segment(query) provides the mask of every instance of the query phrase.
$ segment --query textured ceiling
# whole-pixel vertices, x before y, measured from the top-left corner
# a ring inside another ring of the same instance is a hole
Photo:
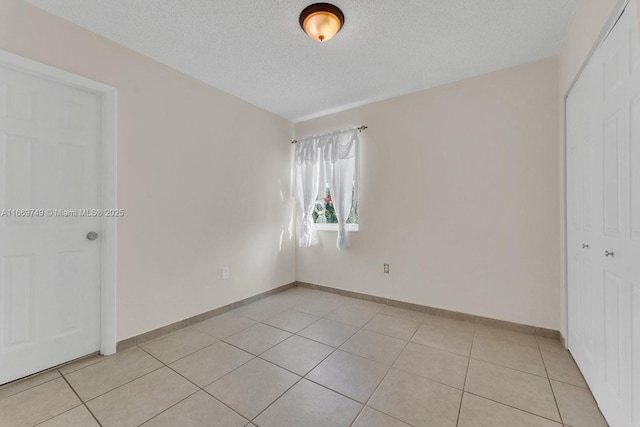
[[[26,1],[258,106],[295,122],[375,101],[413,92],[558,54],[578,0],[333,0],[345,13],[345,27],[336,37],[325,43],[314,42],[303,33],[298,22],[299,12],[314,0],[28,0]]]

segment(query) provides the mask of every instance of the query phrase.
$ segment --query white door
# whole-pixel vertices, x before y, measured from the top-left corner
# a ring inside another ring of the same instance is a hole
[[[602,235],[599,246],[600,258],[599,269],[604,319],[603,334],[603,389],[597,392],[601,399],[601,408],[613,425],[631,425],[631,356],[630,349],[631,315],[630,311],[631,279],[627,270],[632,260],[629,249],[630,225],[629,168],[630,140],[630,102],[631,88],[630,43],[632,25],[635,21],[635,11],[626,10],[601,47],[602,91],[602,151],[603,221],[601,225]],[[635,4],[631,1],[629,8]]]
[[[100,231],[101,220],[94,211],[83,210],[100,208],[100,165],[101,105],[99,95],[0,65],[0,384],[16,379],[96,351],[100,350],[100,240],[88,240],[87,233]]]
[[[567,240],[569,299],[569,347],[584,375],[604,415],[612,426],[640,426],[640,35],[638,31],[635,2],[631,1],[613,29],[593,55],[567,99]]]
[[[601,256],[596,243],[599,232],[598,224],[602,223],[602,210],[597,207],[601,205],[602,195],[601,182],[602,178],[599,154],[602,150],[601,127],[599,121],[599,109],[601,70],[594,59],[583,71],[567,100],[567,238],[569,325],[569,342],[573,355],[587,378],[595,378],[600,353],[599,328],[602,323],[598,316],[601,312],[600,305],[601,299],[597,279],[597,266]]]

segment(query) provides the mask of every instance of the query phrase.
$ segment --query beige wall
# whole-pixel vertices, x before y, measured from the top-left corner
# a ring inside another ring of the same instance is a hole
[[[621,6],[628,0],[581,0],[562,48],[559,57],[559,89],[560,132],[559,140],[560,198],[561,205],[560,216],[561,225],[560,242],[560,255],[563,279],[561,288],[560,309],[562,314],[560,330],[565,338],[567,335],[567,312],[565,269],[566,264],[565,257],[566,232],[564,227],[565,219],[564,201],[565,197],[565,155],[564,100],[570,87],[604,31],[611,25],[614,11],[621,10]]]
[[[370,126],[362,135],[361,154],[361,232],[352,233],[352,248],[341,253],[335,249],[335,232],[321,232],[323,247],[297,248],[297,279],[301,280],[441,308],[554,329],[561,327],[559,306],[561,275],[559,250],[558,89],[558,59],[551,58],[426,91],[408,95],[297,124],[295,128],[297,137],[363,124]],[[383,274],[384,262],[390,263],[390,275]]]
[[[126,209],[126,216],[118,222],[118,259],[117,336],[120,340],[238,300],[295,280],[294,245],[287,231],[291,220],[292,202],[287,198],[289,177],[289,150],[292,128],[289,122],[191,78],[18,0],[0,0],[0,48],[113,86],[118,90],[118,207]],[[220,281],[220,267],[230,265],[231,279]]]
[[[352,235],[353,247],[344,253],[335,250],[335,233],[322,232],[324,247],[298,250],[296,256],[289,230],[292,210],[288,195],[290,123],[18,0],[0,0],[0,48],[116,87],[118,91],[118,204],[127,214],[119,223],[118,269],[118,339],[123,339],[295,280],[301,280],[490,317],[565,330],[563,262],[563,156],[562,99],[619,0],[582,0],[558,61],[549,59],[297,124],[297,137],[365,123],[371,127],[362,137],[361,231]],[[221,266],[231,266],[231,280],[220,281]],[[382,275],[382,263],[391,263],[391,275]]]

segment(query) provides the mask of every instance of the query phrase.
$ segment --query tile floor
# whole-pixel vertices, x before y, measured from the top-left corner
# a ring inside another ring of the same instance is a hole
[[[556,341],[302,288],[294,288],[109,357],[94,356],[0,388],[0,425],[4,427],[21,426],[199,426],[253,426],[276,427],[353,426],[358,427],[445,426],[570,426],[574,427],[607,426],[572,358]]]

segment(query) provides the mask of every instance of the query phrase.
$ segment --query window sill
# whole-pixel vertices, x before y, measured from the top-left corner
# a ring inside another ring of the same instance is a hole
[[[318,223],[314,224],[317,231],[336,231],[337,233],[338,228],[338,224],[330,223]],[[355,232],[359,231],[359,224],[346,224],[346,230],[350,232]]]

